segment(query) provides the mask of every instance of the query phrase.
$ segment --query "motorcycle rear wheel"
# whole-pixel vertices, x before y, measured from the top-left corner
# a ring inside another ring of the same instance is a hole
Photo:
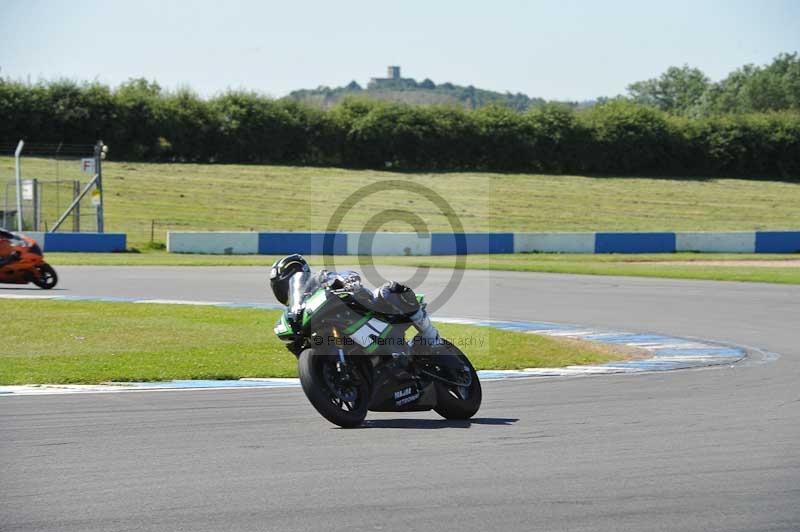
[[[325,419],[343,428],[352,428],[361,425],[367,415],[369,399],[369,388],[366,382],[355,367],[348,368],[350,376],[341,374],[337,368],[338,356],[326,350],[306,349],[301,354],[298,360],[298,369],[301,385],[306,396],[313,406]]]
[[[33,277],[33,283],[37,286],[43,289],[51,289],[55,287],[58,281],[58,276],[54,269],[48,263],[42,263],[41,265],[37,266],[38,276]]]

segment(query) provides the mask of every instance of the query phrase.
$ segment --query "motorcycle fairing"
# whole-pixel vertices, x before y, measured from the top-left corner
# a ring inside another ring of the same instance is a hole
[[[396,360],[392,360],[375,367],[373,393],[369,405],[369,411],[424,411],[432,409],[436,404],[436,392],[432,381],[423,382],[416,378],[408,372],[398,368]]]

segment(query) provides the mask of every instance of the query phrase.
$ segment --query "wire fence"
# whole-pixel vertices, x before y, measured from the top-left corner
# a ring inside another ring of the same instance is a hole
[[[30,143],[26,142],[21,154],[20,161],[23,231],[48,231],[73,202],[87,182],[92,178],[92,166],[84,162],[93,157],[93,145],[81,144],[64,144]],[[16,166],[14,155],[17,144],[0,143],[0,226],[9,229],[17,229],[17,199]],[[63,231],[97,231],[96,212],[91,197],[86,195],[59,228]]]

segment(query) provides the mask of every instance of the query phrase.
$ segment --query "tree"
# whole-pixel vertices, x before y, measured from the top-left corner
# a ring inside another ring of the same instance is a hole
[[[708,114],[726,113],[774,111],[788,109],[800,110],[800,58],[797,53],[778,55],[771,64],[761,67],[750,64],[736,70],[712,88],[704,102],[704,109]]]
[[[703,72],[698,69],[685,65],[681,67],[671,67],[664,73],[660,77],[634,83],[628,86],[628,91],[632,99],[638,103],[654,107],[672,113],[685,115],[692,114],[701,101],[703,96],[710,86],[710,80]]]
[[[426,78],[419,84],[419,88],[426,89],[435,89],[436,87],[435,83],[430,79]]]

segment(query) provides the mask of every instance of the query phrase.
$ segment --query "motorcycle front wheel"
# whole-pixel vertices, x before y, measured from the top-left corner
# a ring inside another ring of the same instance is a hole
[[[43,263],[37,267],[38,276],[33,278],[33,283],[37,286],[43,289],[51,289],[55,287],[58,281],[58,277],[54,269],[48,263]]]
[[[434,410],[445,419],[464,420],[473,417],[479,409],[482,401],[482,391],[479,379],[476,371],[467,357],[455,346],[447,341],[449,349],[445,356],[454,356],[469,369],[471,380],[469,386],[463,386],[435,381],[435,385],[437,396],[437,404]]]
[[[369,399],[369,386],[357,368],[349,365],[345,368],[339,368],[339,357],[327,350],[305,349],[298,358],[298,369],[300,381],[305,395],[314,407],[325,419],[343,428],[350,428],[360,426],[367,414]]]

